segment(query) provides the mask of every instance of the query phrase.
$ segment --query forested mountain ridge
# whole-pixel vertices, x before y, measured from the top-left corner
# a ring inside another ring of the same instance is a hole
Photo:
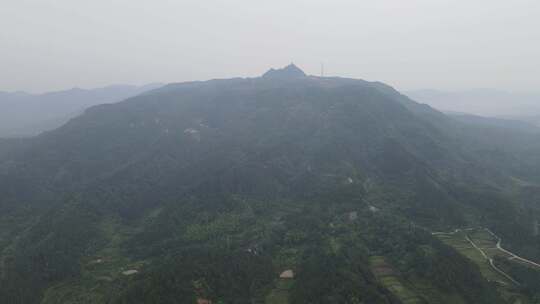
[[[217,303],[272,303],[283,288],[290,303],[402,303],[405,295],[396,293],[378,276],[390,275],[422,303],[503,303],[504,299],[471,262],[430,235],[429,231],[473,225],[488,226],[504,235],[514,236],[513,246],[533,257],[540,255],[537,247],[525,246],[535,240],[531,226],[538,208],[524,199],[522,189],[514,180],[534,180],[535,134],[520,134],[512,140],[529,142],[529,151],[505,146],[495,138],[478,139],[485,133],[511,132],[467,126],[424,105],[420,105],[381,83],[350,79],[307,76],[294,65],[255,77],[172,84],[119,103],[92,107],[62,127],[30,139],[0,141],[0,232],[1,272],[0,297],[12,303],[194,303],[196,298],[207,298]],[[298,274],[294,281],[278,281],[280,271],[291,268]],[[507,163],[517,156],[530,155],[511,166]],[[121,275],[130,268],[140,272],[134,276]]]

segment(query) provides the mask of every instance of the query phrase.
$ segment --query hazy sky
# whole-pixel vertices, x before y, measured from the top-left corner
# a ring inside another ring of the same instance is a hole
[[[23,90],[37,92],[74,87],[94,87],[117,83],[141,84],[151,82],[169,82],[258,75],[270,67],[278,67],[294,62],[310,74],[320,74],[320,63],[324,62],[327,74],[383,81],[401,89],[434,88],[440,89],[493,88],[512,90],[540,91],[540,1],[536,0],[325,0],[145,0],[0,0],[0,91]]]

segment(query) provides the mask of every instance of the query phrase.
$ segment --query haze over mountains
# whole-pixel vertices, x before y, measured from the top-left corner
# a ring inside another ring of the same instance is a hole
[[[293,64],[281,69],[271,69],[260,77],[226,79],[170,84],[117,103],[94,106],[57,129],[31,138],[0,140],[0,299],[13,303],[194,303],[205,300],[214,303],[438,303],[445,304],[512,303],[516,299],[525,303],[538,294],[534,270],[504,261],[500,264],[528,287],[526,292],[492,270],[485,260],[467,255],[476,249],[445,241],[430,232],[487,227],[503,238],[505,247],[535,261],[540,259],[540,249],[535,226],[539,218],[540,136],[513,127],[464,123],[411,99],[384,83],[345,78],[309,76]]]
[[[90,89],[75,89],[37,94],[30,94],[22,92],[0,92],[0,137],[24,137],[33,136],[45,131],[53,130],[65,123],[70,119],[79,115],[86,109],[95,105],[118,102],[130,97],[164,86],[156,83],[142,86],[114,85],[102,88]],[[480,122],[482,118],[497,118],[507,120],[498,122],[512,124],[512,120],[526,122],[540,127],[540,94],[511,93],[505,91],[489,89],[478,89],[462,91],[420,90],[404,92],[408,96],[418,102],[427,104],[441,111],[458,116],[463,120],[467,114],[477,115],[476,121]],[[298,71],[286,71],[293,76],[305,76],[302,71],[297,75]],[[265,77],[271,77],[275,70],[269,70]],[[465,119],[471,120],[474,116],[470,116]],[[490,123],[497,123],[496,119]],[[522,127],[527,127],[526,123]]]
[[[540,31],[540,0],[441,1],[419,0],[396,1],[306,0],[244,1],[13,0],[0,3],[0,304],[540,304]]]
[[[460,91],[420,90],[404,92],[406,95],[419,102],[428,104],[433,107],[441,111],[448,112],[472,114],[482,116],[520,120],[540,126],[540,94],[526,93],[513,93],[501,90],[489,89],[477,89],[473,90]]]
[[[74,117],[81,114],[87,108],[94,105],[117,102],[150,90],[160,87],[162,84],[151,84],[142,86],[120,85],[114,85],[102,88],[90,89],[81,89],[75,88],[70,90],[53,92],[38,94],[30,94],[22,92],[0,92],[0,137],[24,137],[36,135],[44,131],[55,129]]]

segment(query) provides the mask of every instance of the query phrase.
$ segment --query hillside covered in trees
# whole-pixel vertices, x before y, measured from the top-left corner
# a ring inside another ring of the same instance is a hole
[[[255,78],[240,78],[171,84],[119,103],[96,106],[57,129],[32,138],[0,140],[0,298],[6,303],[191,303],[204,299],[216,303],[514,303],[509,293],[518,294],[531,303],[539,292],[532,282],[525,291],[488,280],[476,263],[431,233],[465,227],[488,227],[503,238],[507,247],[530,259],[540,260],[540,243],[533,227],[539,218],[540,135],[509,126],[466,123],[411,100],[385,84],[344,78],[308,76],[292,64]],[[506,268],[531,280],[537,274],[500,262]],[[289,270],[293,277],[279,277]]]

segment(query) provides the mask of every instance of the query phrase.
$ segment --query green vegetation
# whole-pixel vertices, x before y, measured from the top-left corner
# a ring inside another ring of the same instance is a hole
[[[425,302],[417,297],[415,293],[408,288],[403,285],[398,276],[396,272],[384,259],[384,257],[378,256],[370,257],[370,267],[372,272],[380,283],[399,299],[402,303],[407,304],[420,304]]]
[[[386,85],[350,79],[308,77],[291,68],[293,73],[272,72],[269,77],[176,84],[116,104],[94,107],[61,128],[30,139],[0,142],[0,299],[7,303],[193,303],[198,299],[208,299],[215,303],[353,303],[388,303],[498,304],[536,295],[533,282],[525,289],[514,288],[490,267],[480,253],[457,234],[432,236],[431,231],[447,231],[454,227],[487,226],[502,237],[509,249],[531,259],[540,257],[540,243],[532,228],[540,210],[529,198],[540,196],[535,186],[536,142],[527,135],[510,138],[529,141],[528,150],[514,150],[483,134],[482,130],[461,124],[425,106],[417,104]],[[489,256],[499,256],[493,249],[494,238],[477,231],[470,235]],[[294,279],[282,280],[278,276],[286,269],[294,270]],[[534,274],[514,269],[518,277],[535,278]]]
[[[289,292],[293,285],[294,285],[294,281],[291,279],[278,279],[275,288],[271,290],[269,294],[267,295],[265,300],[265,304],[289,304],[289,296],[290,298]]]
[[[447,244],[451,246],[475,263],[479,268],[484,278],[493,283],[494,288],[498,289],[501,294],[507,303],[535,303],[533,297],[526,293],[522,292],[522,287],[519,281],[519,277],[515,275],[505,267],[501,267],[499,262],[494,263],[499,270],[495,269],[480,251],[483,251],[487,257],[496,261],[507,260],[508,254],[496,248],[496,239],[484,229],[469,229],[454,233],[444,234],[438,234],[437,237]],[[467,237],[479,248],[476,248],[465,238]],[[510,279],[506,276],[500,273],[501,270],[512,278]]]

